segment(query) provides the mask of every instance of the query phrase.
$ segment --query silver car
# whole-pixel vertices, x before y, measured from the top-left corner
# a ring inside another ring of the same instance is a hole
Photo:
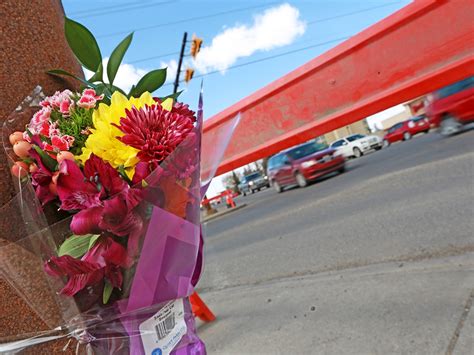
[[[253,193],[265,187],[271,187],[267,176],[262,175],[260,172],[254,172],[243,177],[238,187],[240,192],[245,196],[248,193]]]

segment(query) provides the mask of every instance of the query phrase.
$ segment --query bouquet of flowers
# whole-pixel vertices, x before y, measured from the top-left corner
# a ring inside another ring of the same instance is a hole
[[[213,155],[206,158],[205,168],[201,167],[202,121],[202,95],[196,115],[187,105],[177,101],[177,95],[154,97],[151,93],[163,85],[166,79],[166,69],[154,70],[147,74],[127,93],[112,84],[133,35],[127,36],[112,53],[107,65],[108,83],[103,80],[104,72],[101,53],[92,34],[79,23],[66,19],[65,33],[71,48],[82,65],[95,73],[89,80],[78,79],[85,86],[78,92],[67,90],[46,97],[38,87],[6,121],[3,132],[5,150],[12,162],[11,170],[18,193],[1,211],[1,215],[12,228],[2,233],[0,241],[0,273],[32,307],[50,328],[49,332],[34,334],[16,342],[0,345],[0,350],[15,352],[45,341],[66,337],[77,338],[77,349],[100,354],[134,354],[205,353],[204,345],[197,336],[188,298],[199,278],[202,265],[202,239],[200,223],[200,201],[214,173],[236,123],[231,121],[221,127],[221,136],[212,138]],[[74,76],[62,70],[51,70],[50,74]]]

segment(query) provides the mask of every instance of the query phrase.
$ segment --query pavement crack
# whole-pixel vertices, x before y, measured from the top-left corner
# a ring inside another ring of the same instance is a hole
[[[448,355],[452,355],[460,335],[462,329],[469,313],[472,307],[472,306],[474,299],[474,289],[473,289],[467,299],[462,313],[455,330],[452,336],[449,344],[445,354]]]

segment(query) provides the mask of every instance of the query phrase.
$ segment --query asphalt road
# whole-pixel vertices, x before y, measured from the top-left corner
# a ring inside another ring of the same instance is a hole
[[[347,172],[322,179],[305,188],[292,188],[280,194],[270,189],[236,200],[247,207],[206,223],[206,268],[199,286],[200,292],[224,319],[201,328],[201,332],[211,353],[390,353],[449,353],[454,349],[461,354],[474,354],[471,330],[473,319],[469,304],[474,286],[474,129],[446,139],[434,133],[423,135],[349,162]],[[334,307],[334,312],[320,311],[325,307]],[[352,288],[354,292],[348,297],[347,290]],[[262,311],[271,304],[275,308]],[[274,322],[285,322],[276,327]]]

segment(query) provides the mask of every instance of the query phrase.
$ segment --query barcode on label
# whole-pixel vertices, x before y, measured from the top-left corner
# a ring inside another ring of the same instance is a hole
[[[170,313],[165,319],[156,325],[155,326],[155,330],[159,341],[160,340],[161,340],[171,333],[171,332],[174,328],[176,324],[175,318],[175,314],[174,313]]]

